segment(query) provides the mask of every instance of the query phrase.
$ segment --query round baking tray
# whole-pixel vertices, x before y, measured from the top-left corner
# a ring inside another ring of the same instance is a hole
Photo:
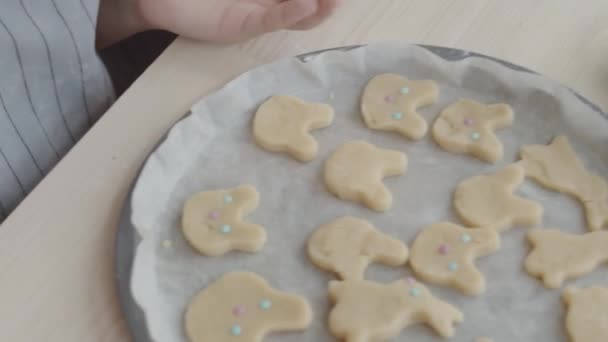
[[[131,283],[132,266],[137,245],[140,241],[140,237],[131,222],[131,203],[132,191],[139,177],[139,173],[133,183],[124,204],[118,226],[116,241],[116,267],[115,276],[123,311],[132,337],[135,342],[148,342],[152,341],[149,335],[144,313],[133,298],[130,287]],[[515,71],[538,74],[533,71],[523,67],[503,60],[473,52],[457,49],[426,45],[418,45],[448,61],[456,61],[474,57],[487,59],[503,65]],[[306,62],[324,52],[336,50],[346,51],[358,48],[362,45],[357,45],[321,50],[312,52],[297,56],[301,61]],[[576,92],[571,90],[578,99],[599,114],[608,120],[608,113],[603,112],[598,106]],[[165,142],[163,137],[157,146]]]

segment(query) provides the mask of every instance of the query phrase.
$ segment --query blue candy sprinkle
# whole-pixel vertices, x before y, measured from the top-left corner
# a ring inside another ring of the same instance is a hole
[[[450,261],[448,264],[448,269],[451,271],[457,271],[459,267],[459,265],[458,263],[454,261]]]
[[[267,310],[271,308],[272,304],[272,302],[271,301],[267,299],[264,299],[260,301],[259,306],[262,310]]]
[[[230,331],[233,336],[237,336],[241,335],[242,331],[242,328],[238,325],[233,325],[230,330]]]
[[[403,117],[403,113],[399,112],[396,112],[391,115],[394,120],[401,120]]]
[[[221,229],[220,229],[223,234],[225,234],[230,233],[232,229],[230,225],[226,224],[224,225],[222,225]]]
[[[413,297],[417,297],[421,295],[421,290],[418,288],[414,288],[410,289],[410,295]]]

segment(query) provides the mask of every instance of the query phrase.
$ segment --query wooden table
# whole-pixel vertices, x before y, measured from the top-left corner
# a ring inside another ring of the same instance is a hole
[[[120,310],[114,280],[114,241],[117,221],[127,191],[144,159],[160,138],[188,109],[196,100],[253,66],[283,57],[323,48],[376,41],[392,40],[463,48],[502,58],[538,71],[575,89],[601,106],[604,110],[608,109],[608,2],[601,0],[349,0],[347,5],[329,22],[310,32],[280,32],[268,35],[239,46],[218,47],[178,38],[115,104],[99,122],[5,222],[0,228],[0,341],[113,341],[129,341],[129,335]]]

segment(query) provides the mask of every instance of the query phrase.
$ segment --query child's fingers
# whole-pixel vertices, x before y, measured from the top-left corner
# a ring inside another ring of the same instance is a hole
[[[295,25],[289,28],[296,30],[304,30],[312,28],[318,25],[326,19],[333,14],[334,10],[342,4],[345,0],[319,0],[319,8],[316,14],[310,18],[306,18],[302,20]]]
[[[346,2],[343,0],[319,0],[320,5],[319,6],[319,10],[317,14],[319,16],[326,17],[331,15],[337,7],[338,8],[342,3]]]
[[[299,22],[317,13],[319,6],[318,0],[288,0],[279,3],[266,9],[260,9],[252,11],[245,20],[243,31],[254,34],[259,34],[288,28],[294,26]]]

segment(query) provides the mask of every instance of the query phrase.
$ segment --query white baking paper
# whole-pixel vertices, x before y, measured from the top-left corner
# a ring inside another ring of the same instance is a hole
[[[150,334],[156,342],[184,342],[183,315],[189,300],[212,281],[228,271],[245,270],[258,272],[276,288],[306,296],[314,309],[314,321],[306,332],[271,335],[264,341],[336,341],[325,328],[330,307],[327,297],[327,283],[333,276],[316,268],[306,259],[305,246],[310,235],[319,225],[343,215],[353,215],[369,220],[383,231],[410,243],[421,229],[430,224],[446,220],[458,222],[451,208],[451,193],[458,182],[473,175],[494,171],[516,160],[521,144],[547,144],[556,134],[565,134],[588,167],[599,174],[608,175],[608,120],[585,105],[567,89],[542,77],[509,69],[495,62],[475,57],[455,62],[446,61],[423,48],[405,45],[372,45],[345,52],[327,52],[304,63],[295,58],[277,61],[245,73],[217,92],[199,101],[192,109],[192,114],[177,124],[145,165],[134,192],[132,221],[143,240],[137,247],[132,280],[132,293],[145,313]],[[498,136],[505,145],[505,157],[498,165],[490,165],[466,156],[447,153],[436,146],[429,136],[414,143],[394,134],[366,129],[360,115],[358,98],[370,77],[385,72],[400,73],[412,79],[433,79],[439,83],[441,93],[437,103],[420,111],[431,124],[442,108],[462,97],[487,103],[506,102],[515,108],[514,127],[499,131]],[[499,342],[525,341],[546,342],[567,342],[564,324],[565,310],[560,298],[560,290],[548,290],[523,270],[523,260],[529,248],[525,239],[526,228],[515,228],[502,234],[502,248],[498,253],[479,260],[478,265],[487,278],[487,291],[479,297],[466,297],[449,288],[429,286],[436,295],[462,309],[466,320],[458,326],[453,341],[468,342],[479,336],[488,336]],[[266,226],[269,241],[260,252],[253,254],[233,253],[220,257],[206,257],[198,254],[186,243],[179,229],[180,212],[185,200],[195,192],[234,187],[241,184],[253,184],[261,194],[260,206],[247,220]],[[324,161],[340,144],[355,139],[364,139],[380,147],[404,151],[409,159],[408,172],[403,176],[387,179],[386,183],[394,195],[394,207],[385,213],[377,213],[352,203],[339,200],[327,192],[320,177]],[[285,155],[261,150],[252,140],[251,121],[256,108],[274,94],[286,94],[333,105],[336,112],[333,126],[313,133],[320,145],[319,157],[309,163],[300,163]],[[519,190],[520,195],[539,201],[545,209],[542,227],[558,228],[573,233],[587,232],[580,205],[565,195],[545,190],[528,180]],[[406,328],[395,341],[443,341],[431,329],[421,325]],[[385,282],[409,275],[410,269],[374,266],[367,271],[367,279]],[[608,266],[568,285],[608,285]],[[172,240],[172,248],[163,247],[163,240]]]

